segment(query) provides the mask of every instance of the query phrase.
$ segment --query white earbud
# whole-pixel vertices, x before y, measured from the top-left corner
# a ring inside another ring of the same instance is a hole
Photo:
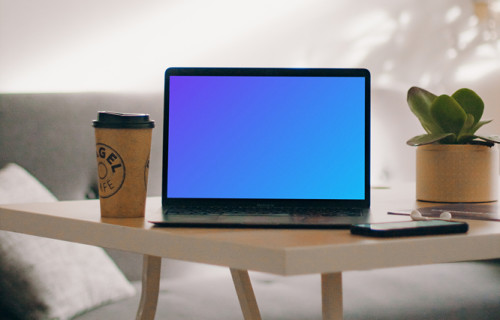
[[[452,214],[450,212],[446,211],[442,212],[440,215],[440,219],[447,220],[451,220],[452,218]]]
[[[417,210],[412,210],[410,216],[412,220],[417,221],[427,220],[428,218],[422,216],[422,214]]]
[[[435,220],[437,218],[433,218],[423,217],[421,213],[417,210],[412,210],[412,212],[410,214],[411,219],[415,221]],[[452,216],[450,212],[446,211],[445,211],[441,213],[439,218],[437,219],[444,220],[448,220],[452,219]]]

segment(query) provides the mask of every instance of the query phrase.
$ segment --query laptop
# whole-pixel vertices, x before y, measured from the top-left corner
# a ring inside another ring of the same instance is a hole
[[[164,124],[162,188],[162,211],[148,220],[158,226],[282,228],[348,228],[355,223],[364,223],[369,220],[370,194],[370,73],[365,69],[224,68],[168,68],[165,73]]]

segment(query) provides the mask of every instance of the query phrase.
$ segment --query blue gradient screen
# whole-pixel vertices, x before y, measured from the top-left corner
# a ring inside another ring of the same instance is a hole
[[[171,198],[228,198],[251,199],[365,199],[365,79],[361,77],[199,76],[171,76],[169,82],[169,106],[167,196]]]

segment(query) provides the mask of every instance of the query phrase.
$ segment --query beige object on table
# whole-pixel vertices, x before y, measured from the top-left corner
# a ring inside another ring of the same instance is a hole
[[[98,120],[94,121],[96,145],[97,170],[101,211],[103,217],[129,218],[136,217],[144,217],[145,211],[152,132],[155,123],[149,120],[149,115],[99,112]]]
[[[416,196],[418,200],[438,202],[488,202],[498,200],[499,152],[496,146],[491,147],[483,145],[450,145],[432,144],[417,147],[416,156]]]

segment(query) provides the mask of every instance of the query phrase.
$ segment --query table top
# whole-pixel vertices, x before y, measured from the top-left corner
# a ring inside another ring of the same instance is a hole
[[[225,266],[238,269],[259,271],[283,275],[291,275],[334,272],[471,260],[491,259],[500,257],[500,222],[468,220],[470,228],[467,234],[381,239],[351,235],[348,230],[241,229],[156,227],[146,221],[147,217],[160,208],[160,197],[147,199],[146,218],[101,218],[98,200],[0,205],[0,229],[145,254],[189,261]],[[377,221],[408,221],[410,217],[387,215],[388,210],[410,209],[430,204],[415,201],[414,183],[385,189],[372,189],[372,202],[371,211]]]

